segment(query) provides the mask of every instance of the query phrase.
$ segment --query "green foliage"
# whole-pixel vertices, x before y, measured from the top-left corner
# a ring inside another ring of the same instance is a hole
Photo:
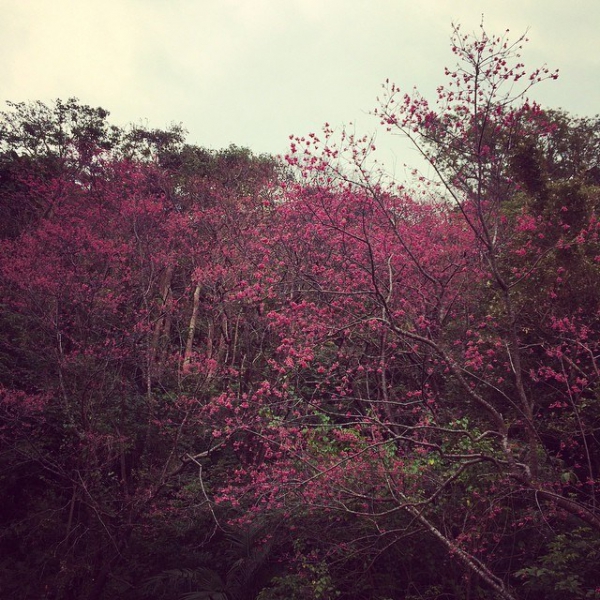
[[[256,600],[302,600],[310,598],[309,592],[303,578],[297,574],[292,574],[285,576],[273,577],[268,587],[264,588],[258,595]]]
[[[555,600],[600,599],[600,574],[597,569],[600,562],[600,541],[595,533],[588,528],[580,527],[566,533],[557,534],[547,545],[545,551],[540,554],[534,565],[519,570],[515,575],[524,581],[524,587],[544,598]]]
[[[207,562],[207,566],[169,568],[161,571],[157,574],[145,579],[140,587],[140,593],[170,600],[253,600],[262,587],[269,581],[273,574],[272,552],[275,539],[268,535],[269,528],[265,526],[254,526],[250,527],[232,529],[218,541],[220,556],[212,561],[210,555],[197,557]]]
[[[51,157],[61,160],[68,160],[69,148],[75,148],[81,161],[89,161],[98,148],[102,150],[110,150],[119,142],[121,135],[120,129],[107,122],[108,111],[99,107],[95,108],[82,104],[74,97],[64,101],[58,99],[51,107],[39,101],[31,103],[6,102],[11,110],[0,113],[0,150],[22,153],[31,157]]]
[[[211,569],[204,567],[193,569],[189,568],[169,569],[147,579],[142,586],[142,592],[156,598],[176,598],[180,600],[230,600],[231,597],[227,591],[227,585],[218,573]]]

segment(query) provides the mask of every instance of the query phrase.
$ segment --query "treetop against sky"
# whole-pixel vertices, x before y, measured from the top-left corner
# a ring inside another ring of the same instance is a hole
[[[336,128],[353,121],[359,131],[370,134],[377,124],[369,115],[382,82],[388,78],[409,90],[415,85],[425,93],[435,93],[442,67],[448,63],[448,39],[452,22],[461,23],[466,31],[477,31],[483,13],[488,31],[510,31],[517,36],[529,29],[530,42],[525,58],[527,64],[547,64],[562,71],[560,81],[537,91],[540,103],[585,116],[598,112],[600,69],[596,25],[600,20],[600,5],[594,0],[536,2],[480,0],[378,0],[372,3],[359,0],[272,0],[174,1],[109,0],[101,4],[63,0],[2,0],[0,26],[2,100],[25,101],[77,97],[87,104],[109,108],[117,124],[142,121],[152,127],[164,128],[173,122],[185,124],[193,143],[218,149],[234,144],[250,147],[254,152],[285,153],[288,134],[305,135],[329,122]],[[379,135],[378,143],[388,163],[396,162],[398,168],[415,156],[401,140]]]

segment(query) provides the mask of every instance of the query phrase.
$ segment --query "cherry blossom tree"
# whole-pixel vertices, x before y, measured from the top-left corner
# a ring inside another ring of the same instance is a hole
[[[598,228],[592,209],[573,227],[560,218],[573,210],[566,198],[560,212],[545,216],[535,213],[534,201],[516,167],[526,141],[549,139],[554,129],[551,120],[527,95],[534,84],[557,76],[545,67],[527,72],[519,57],[524,37],[512,43],[507,36],[465,35],[456,26],[451,45],[459,65],[446,71],[448,85],[440,88],[433,108],[419,93],[405,94],[388,82],[377,114],[384,127],[409,139],[428,162],[430,176],[419,176],[416,191],[399,187],[370,161],[374,142],[343,131],[337,142],[332,129],[293,140],[288,160],[301,176],[300,185],[287,188],[286,201],[277,212],[277,233],[268,241],[277,290],[281,304],[268,314],[282,341],[271,364],[280,373],[279,382],[268,381],[249,398],[264,419],[247,427],[259,448],[221,498],[243,507],[244,517],[267,509],[290,516],[311,508],[360,522],[354,542],[379,553],[417,528],[441,544],[464,570],[467,590],[483,583],[500,598],[516,598],[518,581],[503,552],[534,533],[542,541],[552,537],[553,527],[567,528],[573,520],[598,535],[596,410],[588,410],[597,384],[596,303],[575,310],[555,302],[568,268],[559,265],[574,250],[588,257],[578,264],[593,278]],[[240,504],[240,489],[247,492],[250,504]],[[525,552],[520,565],[535,557]],[[243,417],[230,434],[243,427]],[[347,550],[337,547],[337,560]]]

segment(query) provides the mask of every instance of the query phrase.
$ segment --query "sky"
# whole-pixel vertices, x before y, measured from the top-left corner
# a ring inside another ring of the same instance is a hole
[[[542,84],[531,95],[545,106],[563,109],[578,116],[595,116],[600,110],[600,0],[301,0],[38,0],[0,0],[0,103],[39,100],[49,103],[58,98],[78,97],[82,103],[107,109],[115,125],[142,124],[152,128],[166,128],[172,124],[183,124],[190,142],[215,150],[234,144],[250,148],[254,153],[285,153],[290,134],[303,135],[319,131],[326,121],[337,129],[352,122],[359,133],[371,133],[378,129],[377,121],[371,114],[386,77],[408,91],[415,86],[429,97],[444,80],[443,69],[455,65],[449,42],[453,23],[459,23],[463,32],[477,31],[482,18],[488,33],[500,34],[509,28],[512,39],[528,30],[529,41],[522,55],[526,65],[534,67],[544,64],[560,70],[559,80]],[[379,133],[377,139],[391,158],[410,156],[399,143]]]

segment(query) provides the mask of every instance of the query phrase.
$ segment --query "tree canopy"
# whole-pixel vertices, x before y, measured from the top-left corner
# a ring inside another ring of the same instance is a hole
[[[287,156],[277,159],[234,146],[216,152],[190,144],[179,126],[166,131],[112,126],[107,111],[75,100],[10,104],[0,117],[0,499],[0,588],[6,598],[218,600],[350,599],[600,598],[600,513],[598,506],[600,455],[600,230],[599,119],[544,109],[529,97],[534,86],[557,75],[545,67],[527,71],[520,56],[524,38],[464,33],[455,26],[451,43],[457,66],[447,70],[435,103],[386,81],[375,114],[383,128],[412,142],[430,166],[412,182],[395,182],[372,159],[373,139],[330,128],[293,139]]]

